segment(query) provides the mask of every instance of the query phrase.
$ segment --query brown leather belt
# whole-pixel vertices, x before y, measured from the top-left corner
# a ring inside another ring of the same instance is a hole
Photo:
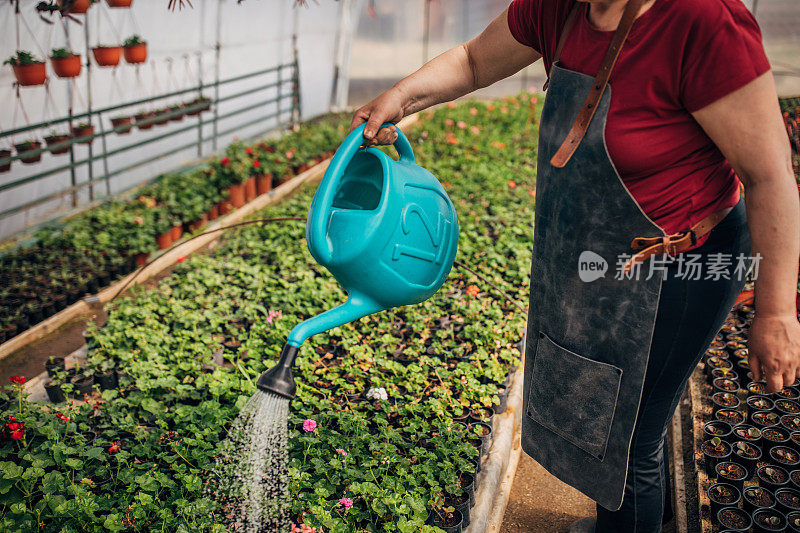
[[[640,237],[634,238],[630,247],[637,252],[623,265],[623,273],[627,273],[636,265],[655,255],[667,254],[669,256],[674,256],[697,244],[698,240],[710,232],[734,207],[729,207],[714,212],[702,219],[691,228],[674,234],[661,237],[644,238]]]

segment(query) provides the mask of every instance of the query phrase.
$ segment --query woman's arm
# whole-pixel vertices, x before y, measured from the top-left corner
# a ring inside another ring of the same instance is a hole
[[[352,129],[367,121],[364,135],[366,139],[372,140],[383,122],[397,122],[405,116],[439,103],[451,100],[492,84],[515,73],[542,57],[535,50],[518,42],[511,33],[508,24],[506,10],[490,23],[488,27],[477,37],[438,56],[357,111],[351,125]],[[393,136],[386,127],[376,141],[381,143],[390,142]]]
[[[769,391],[776,392],[783,386],[790,386],[800,375],[800,324],[797,320],[795,298],[798,281],[798,258],[800,254],[800,203],[791,165],[789,144],[782,121],[772,74],[768,72],[750,83],[693,114],[695,118],[733,166],[745,186],[745,199],[753,252],[761,256],[755,287],[755,316],[749,336],[749,360],[755,379],[766,379]]]

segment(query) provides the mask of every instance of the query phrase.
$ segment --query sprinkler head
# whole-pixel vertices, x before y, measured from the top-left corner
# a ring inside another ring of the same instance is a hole
[[[283,347],[278,363],[273,367],[262,374],[257,381],[256,385],[259,390],[286,398],[290,400],[295,396],[296,386],[294,382],[292,367],[296,356],[299,351],[298,347],[287,344]]]

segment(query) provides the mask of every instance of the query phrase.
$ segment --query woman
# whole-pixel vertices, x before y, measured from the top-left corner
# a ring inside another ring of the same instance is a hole
[[[756,379],[764,379],[772,393],[800,378],[800,331],[795,306],[800,246],[800,209],[773,81],[756,22],[738,0],[516,0],[476,38],[437,57],[356,112],[352,127],[365,123],[365,143],[393,142],[396,129],[380,125],[491,84],[542,58],[549,75],[549,87],[540,125],[531,299],[527,332],[522,442],[524,450],[550,471],[598,501],[597,516],[574,524],[571,531],[660,532],[668,483],[664,447],[666,428],[693,369],[723,323],[744,283],[742,272],[754,265],[756,314],[750,331],[749,360]]]

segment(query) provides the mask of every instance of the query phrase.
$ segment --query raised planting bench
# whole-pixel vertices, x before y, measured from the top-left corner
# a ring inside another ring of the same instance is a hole
[[[380,313],[316,336],[302,347],[295,370],[298,392],[290,408],[289,483],[292,519],[328,532],[438,531],[424,524],[432,508],[447,505],[464,490],[483,448],[482,476],[475,497],[473,531],[483,531],[499,503],[491,497],[506,485],[519,451],[514,435],[518,431],[521,372],[510,372],[518,366],[527,299],[532,230],[536,108],[527,94],[490,103],[472,102],[425,114],[410,136],[419,162],[442,181],[457,207],[461,231],[458,259],[484,278],[455,267],[441,291],[428,302]],[[254,389],[253,380],[274,362],[293,324],[345,300],[340,286],[307,254],[302,221],[228,229],[213,250],[189,257],[151,289],[139,288],[115,302],[102,329],[90,328],[86,366],[91,369],[113,364],[121,375],[118,387],[93,394],[80,404],[15,403],[3,414],[25,423],[24,439],[3,441],[0,453],[6,491],[2,529],[15,530],[36,527],[34,522],[74,529],[196,531],[225,522],[224,511],[211,500],[216,483],[209,477],[217,451],[233,420]],[[292,197],[253,215],[260,217],[305,215],[314,189],[304,186]],[[486,408],[505,403],[511,408],[490,418],[494,443],[478,437],[487,429],[468,416],[488,421]],[[317,423],[311,432],[301,429],[307,419]],[[27,512],[38,505],[42,513]]]

